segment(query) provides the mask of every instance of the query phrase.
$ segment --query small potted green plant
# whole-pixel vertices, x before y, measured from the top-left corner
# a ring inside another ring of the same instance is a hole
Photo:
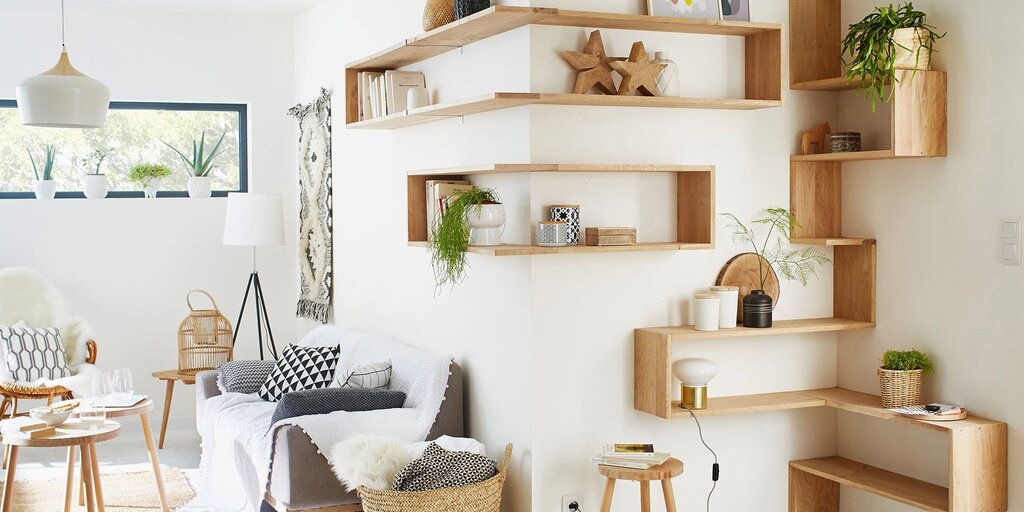
[[[91,199],[101,199],[106,197],[109,189],[107,179],[105,175],[101,173],[101,167],[110,152],[104,149],[96,149],[87,156],[81,159],[81,164],[87,168],[83,189],[85,197]]]
[[[438,287],[453,286],[463,279],[466,268],[466,249],[471,245],[500,245],[500,230],[505,221],[504,208],[496,192],[490,189],[474,188],[453,197],[441,216],[430,244],[432,255],[432,263]]]
[[[764,292],[766,282],[775,271],[788,281],[798,281],[806,287],[811,276],[817,276],[817,266],[831,262],[821,251],[814,247],[807,247],[803,249],[793,249],[788,246],[789,235],[796,222],[792,214],[784,208],[770,208],[761,213],[751,224],[768,226],[768,230],[763,243],[759,246],[756,232],[730,213],[721,214],[731,221],[727,228],[731,231],[733,242],[753,248],[752,254],[758,256],[758,274],[760,287],[743,298],[743,326],[754,328],[768,328],[772,326],[772,312],[774,308],[772,297]],[[769,249],[773,234],[775,242]]]
[[[870,99],[873,112],[878,101],[887,101],[892,98],[893,88],[886,92],[887,84],[898,82],[896,69],[931,70],[931,56],[935,51],[935,42],[946,35],[937,33],[934,27],[925,23],[926,13],[914,9],[912,2],[895,7],[891,5],[879,7],[859,22],[852,24],[842,43],[842,56],[845,69],[844,76],[850,84],[859,80],[866,99]]]
[[[225,131],[210,151],[206,154],[205,139],[205,131],[203,131],[199,140],[193,140],[191,156],[187,156],[182,152],[165,141],[160,140],[168,147],[173,150],[185,165],[188,176],[188,188],[189,196],[193,198],[209,198],[212,194],[210,173],[214,167],[213,160],[221,153],[221,146],[226,135]]]
[[[48,144],[45,148],[45,156],[42,161],[42,166],[37,165],[36,159],[32,153],[31,149],[26,148],[35,174],[35,180],[33,183],[34,194],[37,199],[45,199],[50,200],[54,199],[56,192],[56,185],[53,179],[53,169],[56,152],[56,147]]]
[[[171,174],[170,169],[163,165],[155,164],[143,164],[134,165],[129,172],[129,177],[130,181],[140,184],[143,188],[144,194],[146,198],[155,198],[160,188],[163,179]]]
[[[880,378],[881,394],[884,408],[894,408],[917,405],[921,403],[920,397],[922,384],[924,375],[932,372],[934,368],[932,363],[926,355],[917,350],[899,351],[891,350],[884,353],[882,359],[882,365],[877,372]]]

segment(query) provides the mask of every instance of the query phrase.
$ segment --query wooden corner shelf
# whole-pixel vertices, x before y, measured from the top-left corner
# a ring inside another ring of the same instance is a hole
[[[741,326],[731,329],[722,329],[715,331],[697,331],[693,325],[673,327],[640,328],[636,330],[665,337],[668,342],[723,338],[734,338],[824,332],[875,328],[873,323],[835,318],[818,318],[815,319],[779,320],[774,322],[772,328],[749,328]]]
[[[585,164],[512,164],[497,163],[485,165],[410,171],[407,177],[408,242],[410,246],[427,247],[428,221],[426,217],[426,183],[431,180],[452,180],[485,175],[535,173],[668,173],[676,175],[676,202],[674,213],[666,211],[666,215],[674,215],[676,222],[676,240],[640,243],[630,246],[596,246],[578,245],[559,247],[544,247],[532,245],[509,244],[490,247],[469,247],[467,252],[492,256],[513,256],[559,254],[604,253],[695,250],[714,249],[715,242],[715,166],[702,165]]]
[[[811,245],[836,246],[853,246],[872,245],[877,243],[875,239],[859,238],[791,238],[790,241],[793,244]]]
[[[793,90],[810,91],[825,91],[834,92],[850,90],[854,90],[860,87],[864,82],[862,79],[855,79],[849,82],[845,77],[837,77],[799,82],[791,82],[789,87]]]
[[[897,155],[891,150],[871,150],[867,151],[805,155],[797,155],[791,156],[791,162],[842,162],[863,161],[882,160],[935,157],[941,155]]]
[[[407,39],[387,49],[348,64],[346,68],[346,127],[354,129],[390,129],[524,105],[563,105],[744,110],[777,107],[782,105],[782,24],[692,19],[512,6],[493,6],[483,11],[421,35]],[[743,37],[745,44],[745,75],[744,98],[691,98],[501,92],[454,101],[366,120],[359,120],[358,89],[358,74],[363,71],[384,71],[410,65],[526,25],[537,25]]]
[[[839,486],[844,485],[861,490],[923,510],[933,512],[949,512],[949,489],[933,484],[840,457],[830,457],[790,462],[790,503],[797,503],[795,511],[808,511],[838,510]]]
[[[797,392],[779,392],[775,393],[768,393],[715,398],[709,399],[707,409],[693,411],[694,415],[700,417],[755,413],[808,408],[821,407],[825,405],[824,400]],[[681,401],[671,401],[670,419],[690,418],[690,413],[681,407]]]

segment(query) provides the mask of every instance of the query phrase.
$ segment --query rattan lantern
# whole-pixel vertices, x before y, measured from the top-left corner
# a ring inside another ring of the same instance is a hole
[[[220,311],[213,297],[205,290],[191,290],[185,298],[190,310],[189,316],[180,323],[178,334],[179,360],[178,369],[180,373],[194,375],[200,371],[211,370],[224,363],[232,360],[233,353],[232,340],[232,328],[230,322]],[[191,303],[191,295],[195,293],[201,293],[208,297],[214,309],[197,310]]]

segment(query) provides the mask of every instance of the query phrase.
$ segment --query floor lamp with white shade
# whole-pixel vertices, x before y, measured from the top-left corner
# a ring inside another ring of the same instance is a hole
[[[230,193],[228,196],[223,239],[224,245],[241,246],[251,246],[253,250],[253,266],[235,327],[233,346],[236,340],[251,290],[254,292],[260,359],[264,358],[264,343],[263,332],[265,327],[269,343],[268,347],[275,360],[278,356],[276,349],[256,263],[256,248],[266,246],[279,246],[284,244],[284,235],[282,199],[280,194],[245,193]]]

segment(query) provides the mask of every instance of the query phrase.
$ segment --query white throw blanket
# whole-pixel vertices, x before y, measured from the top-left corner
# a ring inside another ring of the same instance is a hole
[[[207,400],[203,406],[201,479],[197,497],[182,510],[192,512],[250,512],[258,510],[269,481],[272,459],[274,432],[283,425],[293,425],[302,429],[329,461],[332,446],[354,435],[370,433],[393,437],[404,443],[424,441],[440,409],[449,376],[451,357],[411,347],[386,336],[348,331],[337,327],[319,327],[298,343],[303,346],[321,346],[340,345],[341,351],[337,372],[357,365],[392,360],[393,372],[389,389],[405,392],[407,396],[404,408],[362,412],[340,412],[286,419],[270,425],[276,404],[265,402],[256,395],[229,393]]]

